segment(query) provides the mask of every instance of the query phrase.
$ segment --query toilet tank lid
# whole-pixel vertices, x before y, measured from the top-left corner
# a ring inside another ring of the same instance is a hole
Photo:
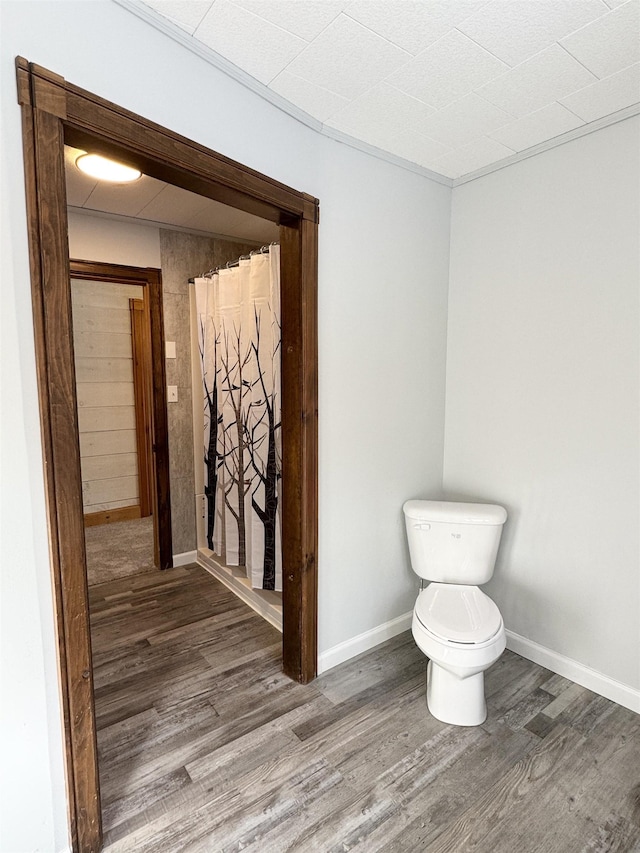
[[[403,505],[403,510],[406,517],[415,520],[462,524],[472,524],[503,525],[507,518],[507,511],[499,505],[442,501],[410,500]]]

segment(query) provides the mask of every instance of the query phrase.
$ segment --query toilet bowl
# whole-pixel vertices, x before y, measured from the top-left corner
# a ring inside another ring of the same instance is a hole
[[[405,503],[404,511],[412,568],[429,585],[420,591],[413,611],[412,632],[417,645],[427,657],[427,706],[432,715],[445,723],[464,726],[477,726],[485,721],[487,713],[484,691],[484,672],[500,657],[506,646],[505,628],[498,607],[478,586],[490,580],[493,573],[503,525],[507,517],[505,509],[497,505],[412,500]]]
[[[412,633],[417,645],[429,660],[427,674],[427,705],[431,714],[442,722],[463,726],[475,726],[484,723],[487,713],[484,692],[484,671],[496,662],[506,647],[506,636],[503,622],[497,607],[479,588],[472,586],[433,583],[421,591],[415,604],[412,622]]]

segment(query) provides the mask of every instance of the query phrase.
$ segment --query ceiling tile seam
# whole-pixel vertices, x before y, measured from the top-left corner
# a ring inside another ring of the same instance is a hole
[[[516,153],[512,156],[488,165],[477,170],[453,179],[451,185],[455,188],[528,159],[600,130],[640,115],[640,102],[591,122],[587,122],[578,127]]]
[[[330,23],[325,26],[314,38],[310,40],[291,31],[280,25],[273,22],[257,13],[238,5],[232,0],[230,0],[231,4],[237,9],[257,19],[257,20],[276,28],[289,35],[300,39],[305,42],[305,46],[271,77],[265,85],[269,87],[281,73],[288,71],[289,66],[298,59],[303,52],[339,17],[341,13],[335,16]],[[317,84],[291,72],[287,72],[308,83]],[[317,87],[335,95],[340,94],[321,86]],[[192,34],[195,38],[197,30]],[[215,1],[211,6],[215,5]]]
[[[599,77],[587,66],[579,59],[570,52],[569,49],[560,42],[556,42],[561,49],[572,59],[580,65],[590,74],[594,77],[594,83],[601,79],[606,79]]]
[[[253,12],[243,7],[236,5],[233,0],[229,0],[233,8],[258,22],[258,26],[263,25],[279,30],[282,34],[296,38],[305,43],[305,46],[300,49],[300,51],[271,77],[267,83],[262,85],[269,86],[278,75],[288,67],[288,65],[300,56],[312,42],[303,37],[293,33],[278,24],[268,20]],[[193,33],[191,37],[210,50],[214,50],[213,48],[209,48],[207,44],[200,39],[197,34],[200,26],[207,15],[215,5],[216,0],[214,0],[207,12],[203,17],[200,23]],[[244,71],[238,66],[234,66],[241,71]]]
[[[294,36],[305,42],[308,47],[314,39],[310,40],[287,29],[281,25],[274,22],[249,9],[234,2],[234,0],[228,0],[234,8],[241,12],[249,15],[265,24],[276,28],[289,35]],[[215,5],[216,0],[214,0],[212,6]],[[301,53],[307,47],[301,49]],[[197,29],[194,33],[194,37],[197,31]]]
[[[360,27],[366,30],[377,37],[382,39],[395,48],[408,55],[407,63],[419,54],[413,54],[405,48],[392,40],[387,36],[378,32],[350,15],[347,11],[343,10],[337,17],[343,17],[347,18]],[[398,70],[404,66],[398,66]]]
[[[327,126],[273,91],[211,49],[198,42],[180,28],[137,0],[112,0],[117,4],[171,38],[198,56],[299,122],[321,134],[412,172],[416,173],[449,187],[465,183],[560,145],[564,143],[640,113],[640,105],[634,105],[593,122],[589,122],[564,135],[569,138],[555,137],[552,142],[544,142],[518,153],[504,161],[498,161],[474,172],[452,179],[419,165],[406,160]]]
[[[323,127],[339,113],[348,110],[362,98],[366,97],[370,93],[383,84],[393,89],[399,94],[416,102],[416,104],[422,105],[427,107],[433,111],[433,116],[437,115],[439,111],[432,105],[400,89],[396,86],[388,82],[388,77],[380,80],[368,88],[356,97],[349,99],[348,104],[339,106],[336,110],[326,117],[323,122]],[[414,131],[434,142],[438,141],[418,131]],[[317,87],[336,95],[332,90],[329,90],[324,87],[319,86]],[[393,72],[387,76],[392,76]]]
[[[77,215],[88,216],[125,222],[132,225],[141,225],[155,228],[193,234],[199,236],[204,236],[218,238],[228,240],[231,242],[254,243],[258,246],[260,241],[250,240],[234,235],[194,228],[187,226],[180,226],[154,220],[144,219],[125,214],[118,214],[105,211],[82,208],[72,205],[67,206],[68,211]]]
[[[391,152],[386,151],[337,129],[328,125],[323,127],[322,135],[339,143],[343,144],[388,163],[424,177],[444,186],[451,188],[453,184],[453,179],[419,164],[407,160]]]
[[[246,88],[301,123],[317,132],[321,132],[322,122],[277,93],[214,50],[191,36],[165,17],[155,12],[139,0],[111,0],[115,3],[172,39],[197,56]]]
[[[510,124],[514,121],[518,120],[519,117],[503,106],[499,107],[491,102],[486,97],[482,95],[478,89],[471,91],[474,95],[482,100],[489,106],[500,110],[510,117],[513,121],[507,122],[503,126]],[[482,86],[478,88],[482,89]]]
[[[341,11],[311,42],[307,42],[307,47],[312,46],[319,37],[337,20],[341,17],[347,18],[363,29],[366,30],[374,36],[385,41],[395,49],[401,51],[407,55],[407,60],[396,69],[388,75],[388,77],[415,57],[406,50],[370,28],[362,24]],[[284,71],[288,71],[289,66],[300,58],[306,49],[306,46],[295,56],[290,59],[287,63],[266,85],[269,86],[275,80],[278,75]],[[304,77],[299,74],[293,75],[304,81],[313,85],[318,86],[318,84],[314,81]],[[338,92],[325,86],[318,87],[333,94],[342,97],[346,97]],[[361,93],[356,97],[360,97],[366,93]],[[357,98],[350,98],[352,103]],[[384,82],[384,79],[377,82]],[[293,74],[290,70],[288,73]]]
[[[301,39],[310,45],[326,31],[344,12],[340,11],[322,29],[310,40],[290,30],[288,30],[280,24],[276,24],[268,19],[263,17],[257,12],[252,12],[250,13],[259,18],[267,23],[278,27],[289,34]],[[233,0],[229,0],[235,7],[244,11],[249,11],[245,7],[238,4]],[[216,0],[214,0],[215,4]]]
[[[202,23],[204,19],[211,10],[215,4],[216,0],[213,0],[208,6],[208,8],[204,12],[190,35],[193,36]]]
[[[492,80],[496,79],[504,74],[508,73],[512,69],[517,67],[504,60],[499,57],[486,47],[471,36],[465,33],[457,26],[450,29],[449,33],[455,29],[459,34],[463,36],[503,65],[506,65],[506,70],[492,78]],[[490,82],[489,80],[484,82]]]
[[[348,101],[348,103],[338,106],[334,112],[338,112],[348,107],[355,99],[348,99],[343,96],[324,86],[300,76],[300,75],[283,68],[270,82],[268,85],[269,91],[277,95],[279,94],[276,90],[271,88],[271,83],[275,82],[280,75],[286,72],[290,76],[306,84],[310,84],[321,91]],[[333,113],[324,119],[325,122],[330,119],[335,113]],[[316,121],[320,121],[318,118]]]
[[[167,185],[166,182],[156,193],[153,197],[146,202],[140,209],[136,215],[138,215],[147,207],[158,198],[159,195],[163,192]]]
[[[588,124],[584,119],[568,106],[560,101],[556,101],[557,104],[566,110],[574,116],[584,124]],[[570,95],[576,94],[578,92],[583,91],[583,89],[579,89],[574,92],[570,93]],[[585,88],[590,88],[588,87],[582,87]],[[569,97],[568,95],[564,98]]]

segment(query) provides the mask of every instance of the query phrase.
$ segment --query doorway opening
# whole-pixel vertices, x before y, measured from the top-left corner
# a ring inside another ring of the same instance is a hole
[[[72,843],[75,851],[99,850],[101,832],[90,639],[78,429],[73,356],[64,169],[64,143],[115,157],[141,169],[144,173],[275,222],[280,228],[282,303],[282,384],[284,389],[282,414],[283,638],[283,671],[295,680],[306,683],[316,675],[317,642],[317,243],[318,201],[254,171],[66,82],[62,77],[17,58],[18,98],[22,108],[25,169],[36,352],[45,470],[52,575],[54,583],[63,715],[65,726],[67,780]],[[154,400],[167,392],[154,371]],[[161,330],[152,326],[151,333],[162,343]]]
[[[103,578],[134,571],[140,561],[162,569],[172,566],[171,503],[168,469],[168,433],[166,395],[154,393],[154,388],[166,388],[163,349],[162,284],[159,270],[72,259],[70,263],[72,316],[83,508],[89,583]],[[113,547],[123,529],[93,530],[106,524],[129,521],[146,519],[124,536],[121,549]],[[154,326],[161,334],[152,336]],[[154,384],[154,370],[159,374]]]

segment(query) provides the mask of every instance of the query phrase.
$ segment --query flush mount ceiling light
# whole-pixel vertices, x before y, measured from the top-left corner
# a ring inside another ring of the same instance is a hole
[[[94,178],[101,180],[118,183],[126,183],[134,181],[140,178],[142,173],[136,169],[97,154],[82,154],[76,160],[76,165],[80,170]]]

